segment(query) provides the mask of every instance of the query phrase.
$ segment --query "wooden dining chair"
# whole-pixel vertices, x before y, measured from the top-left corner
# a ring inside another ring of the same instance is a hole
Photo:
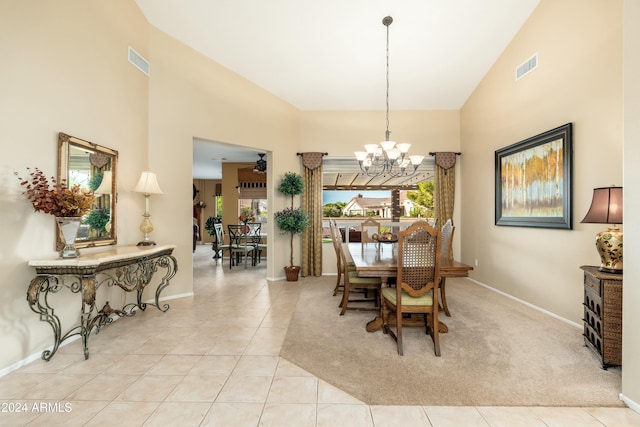
[[[441,232],[441,258],[449,260],[453,259],[452,248],[452,241],[455,228],[453,225],[452,219],[448,219],[442,227]],[[440,287],[441,305],[446,316],[450,317],[451,315],[447,304],[446,295],[446,278],[441,276],[440,283]]]
[[[344,267],[342,258],[340,254],[341,246],[343,243],[343,236],[334,218],[329,220],[332,241],[336,255],[337,265],[337,279],[335,287],[334,286],[333,296],[336,296],[338,292],[344,292]],[[346,267],[347,271],[356,271],[355,263],[354,263],[349,254],[346,258],[347,263]],[[342,300],[339,305],[341,308],[342,304]]]
[[[229,248],[230,256],[230,270],[235,265],[239,264],[241,258],[244,258],[244,265],[246,269],[249,260],[251,260],[252,266],[256,264],[253,255],[255,248],[249,236],[249,227],[245,224],[229,224],[228,226],[230,244]]]
[[[363,246],[368,243],[373,243],[378,244],[377,240],[372,237],[375,235],[380,235],[381,229],[380,222],[377,221],[370,217],[361,223],[360,231],[361,229],[361,242]]]
[[[432,227],[425,221],[417,221],[399,233],[398,246],[398,258],[396,287],[386,287],[381,289],[381,299],[383,323],[383,332],[390,335],[396,341],[398,354],[403,356],[402,330],[404,315],[423,315],[426,331],[433,338],[435,355],[440,356],[439,332],[438,323],[438,292],[440,277],[440,231]],[[396,332],[392,330],[389,324],[390,311],[395,314]]]
[[[382,282],[381,278],[371,277],[364,278],[359,276],[356,270],[350,255],[348,244],[340,242],[338,247],[344,283],[343,288],[343,296],[339,306],[341,308],[340,315],[344,315],[347,310],[370,311],[372,310],[379,311],[379,294]],[[364,302],[369,303],[373,302],[373,306],[349,305],[355,303],[362,303]],[[358,297],[351,298],[352,294],[359,294]]]
[[[342,240],[342,236],[335,220],[331,218],[329,220],[330,235],[336,256],[337,274],[337,279],[336,284],[333,291],[333,296],[336,296],[338,292],[344,291],[343,272],[344,269],[342,263],[342,259],[340,255],[340,246],[343,242]],[[355,265],[352,261],[348,266],[349,271],[355,271]]]

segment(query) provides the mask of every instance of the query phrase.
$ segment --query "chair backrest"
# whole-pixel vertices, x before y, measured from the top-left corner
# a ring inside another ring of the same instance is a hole
[[[339,255],[339,249],[337,245],[341,243],[342,239],[341,234],[335,221],[335,220],[330,218],[329,220],[330,232],[331,237],[333,246],[337,256]]]
[[[452,243],[455,227],[454,227],[451,219],[448,219],[442,227],[441,232],[441,256],[445,259],[452,259]]]
[[[398,262],[397,281],[398,295],[402,289],[414,297],[419,297],[433,289],[437,289],[440,275],[440,231],[432,227],[425,221],[416,221],[406,229],[399,232],[398,241]],[[437,293],[433,292],[434,305],[437,305]]]
[[[227,226],[229,234],[230,245],[235,246],[246,246],[247,242],[246,235],[247,237],[247,226],[243,224],[230,224]]]
[[[223,227],[221,223],[215,223],[214,226],[215,233],[216,237],[216,241],[218,245],[223,245],[224,243],[224,231]]]
[[[350,253],[347,255],[342,245],[344,245],[341,233],[334,219],[330,219],[329,222],[330,226],[333,245],[336,253],[337,265],[338,270],[346,274],[345,268],[350,260]]]
[[[375,241],[372,236],[375,234],[380,235],[380,223],[372,218],[368,217],[365,221],[361,223],[361,243],[370,243]]]
[[[248,228],[247,235],[248,233],[249,238],[252,243],[261,243],[261,227],[262,223],[259,223],[254,222],[250,223],[245,223]]]
[[[336,247],[343,242],[342,235],[339,228],[338,229],[338,224],[335,219],[330,219],[329,222],[329,226],[331,229],[331,240],[336,251],[340,248]]]
[[[339,245],[342,243],[342,237],[337,225],[334,219],[330,219],[329,222],[331,234],[332,242],[336,255],[338,270],[342,270],[342,261],[340,255],[340,249]]]

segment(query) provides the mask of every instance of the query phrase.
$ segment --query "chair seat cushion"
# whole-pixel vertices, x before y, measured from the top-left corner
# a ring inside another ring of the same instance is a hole
[[[431,290],[420,297],[412,297],[402,290],[402,295],[401,297],[403,306],[429,306],[433,304],[433,291]],[[396,288],[387,287],[382,289],[382,295],[386,300],[390,301],[393,305],[397,305],[397,299]]]
[[[349,271],[348,274],[349,278],[349,282],[353,284],[380,284],[382,279],[373,277],[371,278],[365,278],[359,277],[357,271]]]

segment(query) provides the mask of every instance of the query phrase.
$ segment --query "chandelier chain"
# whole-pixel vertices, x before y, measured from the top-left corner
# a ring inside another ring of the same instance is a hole
[[[389,125],[389,80],[390,82],[389,73],[389,26],[391,23],[390,21],[387,25],[385,22],[386,28],[386,133],[385,131],[386,140],[388,141],[390,136]]]

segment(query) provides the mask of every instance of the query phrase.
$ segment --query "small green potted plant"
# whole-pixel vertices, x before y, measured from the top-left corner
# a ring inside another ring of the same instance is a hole
[[[285,273],[288,281],[297,281],[299,276],[300,266],[293,266],[293,240],[295,234],[300,234],[309,225],[309,215],[300,208],[294,208],[294,196],[302,194],[304,190],[304,184],[302,176],[293,172],[286,172],[277,189],[283,194],[291,197],[291,207],[275,213],[275,221],[282,234],[290,233],[290,265],[284,267]]]

